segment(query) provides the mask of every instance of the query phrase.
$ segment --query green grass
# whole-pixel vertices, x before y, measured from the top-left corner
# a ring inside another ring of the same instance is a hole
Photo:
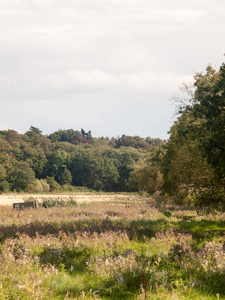
[[[225,245],[224,235],[225,229],[225,214],[221,212],[200,215],[193,209],[157,203],[150,198],[137,196],[136,200],[119,198],[114,197],[110,202],[99,202],[66,207],[64,205],[34,210],[14,211],[8,207],[0,207],[0,299],[131,299],[166,299],[170,300],[195,299],[225,299]],[[64,203],[62,198],[59,203]]]

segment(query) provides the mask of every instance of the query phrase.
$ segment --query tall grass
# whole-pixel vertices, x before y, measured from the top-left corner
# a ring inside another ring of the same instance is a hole
[[[175,299],[225,299],[224,271],[225,267],[225,252],[224,235],[225,215],[222,211],[211,214],[198,213],[193,209],[177,207],[165,204],[161,205],[148,198],[142,197],[121,200],[115,197],[111,203],[107,202],[72,205],[49,205],[48,209],[40,207],[36,210],[15,211],[7,207],[0,207],[0,239],[1,243],[0,260],[0,299]]]
[[[24,202],[35,202],[38,207],[50,208],[51,207],[69,207],[73,206],[76,207],[77,205],[77,203],[75,199],[71,196],[68,198],[57,196],[53,197],[42,197],[41,200],[36,199],[38,198],[32,197],[24,198]]]

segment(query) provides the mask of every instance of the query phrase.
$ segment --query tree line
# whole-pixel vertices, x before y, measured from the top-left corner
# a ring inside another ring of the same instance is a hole
[[[117,138],[109,138],[105,137],[97,138],[92,137],[91,131],[67,129],[69,130],[59,130],[48,135],[43,135],[39,128],[32,126],[26,133],[21,134],[13,130],[4,130],[0,131],[0,191],[5,192],[13,191],[44,192],[57,190],[72,191],[78,188],[95,190],[110,191],[137,191],[138,187],[137,182],[131,179],[135,166],[140,159],[145,159],[150,153],[158,150],[166,142],[160,139],[149,138],[142,138],[138,136],[131,136],[123,135]]]

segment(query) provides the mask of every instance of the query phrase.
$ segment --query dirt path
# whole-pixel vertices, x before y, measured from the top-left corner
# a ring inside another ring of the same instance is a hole
[[[137,196],[129,195],[121,195],[111,194],[113,195],[107,194],[69,194],[71,195],[65,194],[41,194],[43,195],[35,194],[3,194],[5,195],[0,195],[0,205],[11,205],[14,203],[19,203],[24,202],[24,199],[27,199],[32,197],[42,202],[43,198],[61,198],[66,199],[71,197],[79,203],[82,202],[94,202],[116,200],[127,200],[135,197]]]

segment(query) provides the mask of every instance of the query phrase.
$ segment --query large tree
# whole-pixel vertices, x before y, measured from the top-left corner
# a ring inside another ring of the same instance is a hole
[[[198,103],[194,107],[194,115],[202,120],[197,129],[200,135],[200,141],[203,150],[209,162],[213,167],[217,175],[222,179],[225,177],[225,64],[223,64],[217,73],[212,67],[208,67],[205,75],[199,74],[196,77],[196,96]]]
[[[167,151],[163,163],[164,185],[164,191],[172,195],[176,195],[181,200],[187,198],[194,200],[195,203],[201,203],[201,204],[221,201],[225,201],[225,192],[224,188],[225,176],[225,83],[225,68],[223,64],[218,72],[208,65],[205,74],[199,73],[195,74],[195,90],[194,95],[186,105],[181,106],[180,116],[171,129],[171,135],[166,147]]]

